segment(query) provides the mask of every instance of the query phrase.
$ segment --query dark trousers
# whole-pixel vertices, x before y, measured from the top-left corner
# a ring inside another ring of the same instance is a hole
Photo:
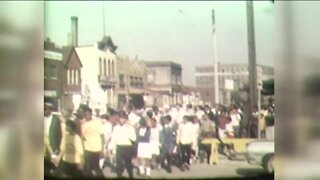
[[[118,177],[122,177],[122,174],[125,168],[126,168],[127,172],[128,172],[129,178],[133,178],[133,166],[132,162],[133,154],[133,150],[132,146],[117,146],[116,153],[116,172]]]
[[[61,161],[60,167],[61,165],[61,170],[63,173],[64,174],[69,177],[73,178],[77,178],[82,177],[82,171],[78,168],[77,164],[70,163],[63,161]]]
[[[182,164],[186,164],[190,165],[190,159],[192,150],[191,148],[191,144],[180,144],[181,148],[181,154],[182,160]]]
[[[44,175],[47,176],[52,176],[51,172],[49,172],[56,169],[56,168],[54,164],[52,163],[50,158],[46,158],[45,156],[44,161]]]
[[[172,165],[172,153],[170,152],[165,152],[161,154],[160,159],[162,166],[165,167],[164,162],[166,159],[167,161],[167,163],[166,170],[171,173],[172,171],[172,167],[171,169]]]
[[[103,177],[103,174],[99,166],[100,154],[100,152],[95,152],[85,151],[84,157],[85,159],[85,175],[89,177],[92,177],[93,175],[92,171],[94,171],[96,175],[96,176]]]
[[[207,159],[206,160],[208,164],[210,163],[211,149],[211,144],[200,144],[200,150],[205,152],[206,153],[206,157]]]

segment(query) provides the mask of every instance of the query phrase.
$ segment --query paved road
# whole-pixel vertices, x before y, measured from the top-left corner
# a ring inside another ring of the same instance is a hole
[[[249,165],[246,161],[242,160],[232,161],[225,158],[221,156],[219,165],[214,165],[202,164],[198,163],[191,166],[190,171],[183,172],[173,166],[173,173],[169,174],[163,170],[153,170],[151,178],[165,178],[170,179],[175,178],[179,179],[180,178],[220,178],[224,177],[228,178],[237,177],[251,177],[265,174],[265,173],[261,166]],[[106,168],[104,171],[105,176],[112,178],[116,177],[116,175],[110,172],[109,168]],[[126,171],[123,175],[127,176]],[[135,177],[139,177],[136,174]]]

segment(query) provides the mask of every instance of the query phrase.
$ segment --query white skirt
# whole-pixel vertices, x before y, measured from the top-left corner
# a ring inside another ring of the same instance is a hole
[[[144,158],[151,159],[152,157],[152,147],[150,143],[138,143],[137,156],[139,158]]]

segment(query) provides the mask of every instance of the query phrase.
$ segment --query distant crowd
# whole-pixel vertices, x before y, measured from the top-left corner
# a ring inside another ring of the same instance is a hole
[[[70,110],[65,112],[60,116],[52,115],[52,104],[46,103],[44,111],[45,145],[45,175],[53,175],[61,177],[104,177],[103,170],[107,168],[116,173],[118,177],[122,177],[125,169],[131,179],[135,176],[142,177],[150,177],[154,170],[165,169],[168,173],[172,173],[172,166],[176,166],[182,171],[189,171],[192,163],[201,162],[209,163],[211,152],[211,146],[201,143],[203,139],[216,138],[222,142],[226,138],[239,138],[246,137],[257,138],[258,136],[271,139],[273,135],[267,132],[267,126],[274,126],[274,115],[273,106],[263,107],[259,113],[255,106],[252,114],[245,118],[242,107],[236,105],[211,107],[207,105],[202,106],[182,105],[137,109],[117,110],[109,108],[107,114],[100,114],[99,108],[94,110],[85,105],[81,105],[75,114]],[[137,168],[137,174],[134,173]]]

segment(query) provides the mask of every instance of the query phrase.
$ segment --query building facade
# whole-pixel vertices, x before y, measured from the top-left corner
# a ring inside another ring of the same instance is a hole
[[[149,99],[149,103],[157,106],[172,105],[179,103],[182,104],[182,79],[181,72],[182,74],[182,69],[181,65],[173,62],[165,61],[158,61],[152,62],[145,62],[147,69],[147,85],[149,90],[151,94],[144,99]]]
[[[117,105],[118,108],[122,108],[128,106],[132,106],[139,109],[146,105],[145,104],[144,97],[148,94],[148,90],[146,88],[146,68],[145,64],[136,57],[133,60],[126,56],[117,55],[117,83],[116,87]]]
[[[230,94],[231,93],[226,86],[230,86],[235,91],[239,91],[248,86],[249,82],[249,68],[248,64],[219,64],[218,71],[219,95],[219,102],[223,104],[227,104],[231,103]],[[201,89],[201,98],[204,100],[210,97],[211,104],[215,103],[214,90],[214,66],[197,66],[195,75],[196,79],[196,87]],[[257,65],[257,76],[258,82],[262,82],[262,81],[274,78],[274,68],[262,65]]]
[[[74,101],[75,101],[81,97],[81,68],[83,67],[74,46],[66,46],[62,48],[63,58],[63,68],[61,73],[64,78],[62,80],[63,85],[62,88],[62,99],[63,108],[66,109],[70,109],[74,110],[76,108],[74,105]]]
[[[55,45],[55,43],[51,42],[50,39],[46,39],[44,43],[44,101],[49,102],[54,105],[54,111],[61,111],[69,108],[74,109],[73,101],[81,92],[81,71],[82,65],[78,56],[73,46],[69,46],[61,48]]]
[[[117,65],[116,60],[116,52],[117,46],[114,45],[112,40],[110,36],[104,36],[101,41],[97,42],[92,45],[79,47],[76,48],[76,51],[84,67],[81,70],[81,74],[82,94],[80,102],[79,101],[75,102],[78,106],[81,103],[87,104],[94,109],[100,109],[100,113],[107,113],[107,106],[115,107],[115,96],[114,91],[116,84]]]

